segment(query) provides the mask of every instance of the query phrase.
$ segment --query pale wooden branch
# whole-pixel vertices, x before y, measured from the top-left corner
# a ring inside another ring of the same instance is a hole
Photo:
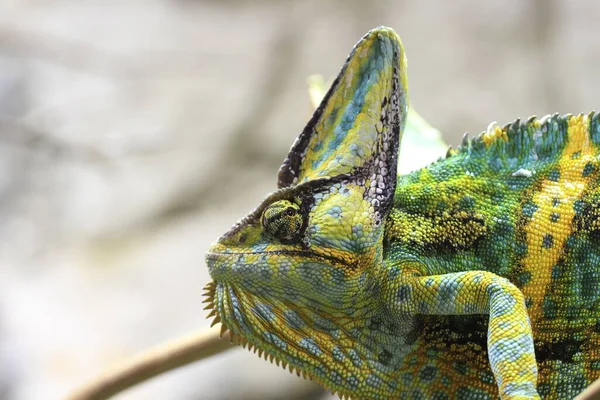
[[[104,400],[137,384],[161,374],[196,361],[204,359],[234,347],[230,342],[228,337],[220,339],[218,328],[212,328],[184,338],[178,339],[140,354],[129,361],[108,371],[74,391],[66,400]],[[592,384],[573,400],[600,400],[600,379]]]
[[[146,380],[163,373],[199,360],[206,358],[234,347],[230,344],[229,337],[220,338],[218,329],[213,328],[183,338],[177,339],[142,353],[121,365],[108,370],[100,376],[79,388],[70,395],[66,400],[103,400]]]

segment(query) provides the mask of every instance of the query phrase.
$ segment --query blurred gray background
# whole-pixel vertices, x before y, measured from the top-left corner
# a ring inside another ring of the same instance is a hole
[[[532,114],[589,112],[600,107],[600,4],[593,1],[388,1],[82,0],[76,1],[0,0],[0,399],[58,399],[100,371],[148,347],[207,326],[201,303],[202,289],[209,279],[203,258],[208,245],[275,188],[277,168],[310,114],[306,80],[313,73],[334,77],[356,40],[378,24],[392,26],[402,37],[407,51],[412,103],[425,119],[443,132],[448,143],[457,143],[465,130],[478,134],[493,120],[502,124]],[[240,348],[146,383],[118,397],[124,399],[328,399],[320,389]]]

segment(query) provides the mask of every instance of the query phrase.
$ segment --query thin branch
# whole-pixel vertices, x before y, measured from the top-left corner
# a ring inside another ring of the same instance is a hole
[[[72,393],[66,400],[104,400],[148,379],[169,371],[212,356],[235,347],[226,339],[221,339],[218,329],[213,328],[168,343],[145,352],[135,357],[129,361],[113,369],[108,370],[100,376],[82,386]],[[600,379],[593,383],[573,400],[600,400]]]
[[[79,388],[69,396],[66,400],[104,400],[139,383],[166,372],[202,359],[206,358],[234,347],[226,338],[220,338],[218,329],[210,329],[171,342],[142,353],[121,365],[107,371],[100,376]]]

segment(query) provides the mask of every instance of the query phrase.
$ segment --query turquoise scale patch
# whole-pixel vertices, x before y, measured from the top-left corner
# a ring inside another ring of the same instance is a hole
[[[341,375],[337,372],[336,371],[332,371],[329,376],[330,379],[334,384],[341,385],[343,384],[343,379]]]
[[[536,211],[537,211],[539,207],[538,205],[531,201],[528,201],[523,204],[522,211],[523,216],[527,218],[532,218]]]
[[[588,162],[584,167],[582,174],[583,177],[586,177],[592,174],[595,170],[595,166],[592,162]]]
[[[269,332],[263,332],[263,338],[268,342],[273,344],[282,350],[286,350],[288,345],[287,344],[287,343],[278,336],[276,334]]]
[[[335,346],[332,351],[332,355],[333,359],[340,362],[345,360],[346,358],[346,357],[342,350],[337,346]]]
[[[397,289],[396,294],[396,301],[400,303],[409,302],[412,296],[412,287],[409,285],[402,285]]]
[[[354,390],[358,387],[359,383],[359,382],[358,378],[353,375],[349,375],[347,378],[348,388],[349,386],[350,390]]]
[[[360,355],[353,349],[349,349],[348,351],[348,355],[353,364],[357,367],[362,367],[363,363],[363,361]]]
[[[549,173],[548,178],[550,181],[557,182],[560,178],[561,175],[559,170],[558,169],[554,169]]]
[[[365,382],[370,386],[376,388],[383,389],[387,387],[379,376],[373,374],[369,374],[366,379]]]
[[[306,327],[306,323],[294,310],[286,309],[283,314],[285,323],[291,328],[297,330],[298,330],[302,329]]]
[[[311,354],[315,356],[321,356],[323,353],[323,351],[315,341],[313,338],[303,338],[299,340],[298,345],[303,348],[305,349]]]

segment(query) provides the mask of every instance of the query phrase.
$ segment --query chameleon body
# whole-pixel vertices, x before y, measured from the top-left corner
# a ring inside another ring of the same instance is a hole
[[[402,42],[390,28],[376,28],[358,42],[341,71],[281,167],[277,191],[211,246],[206,258],[213,281],[207,287],[208,307],[236,342],[252,347],[346,398],[373,399],[570,399],[600,376],[600,205],[599,174],[600,118],[597,114],[535,118],[499,127],[492,125],[476,139],[467,139],[443,159],[408,175],[396,176],[398,148],[408,109],[406,63]]]

